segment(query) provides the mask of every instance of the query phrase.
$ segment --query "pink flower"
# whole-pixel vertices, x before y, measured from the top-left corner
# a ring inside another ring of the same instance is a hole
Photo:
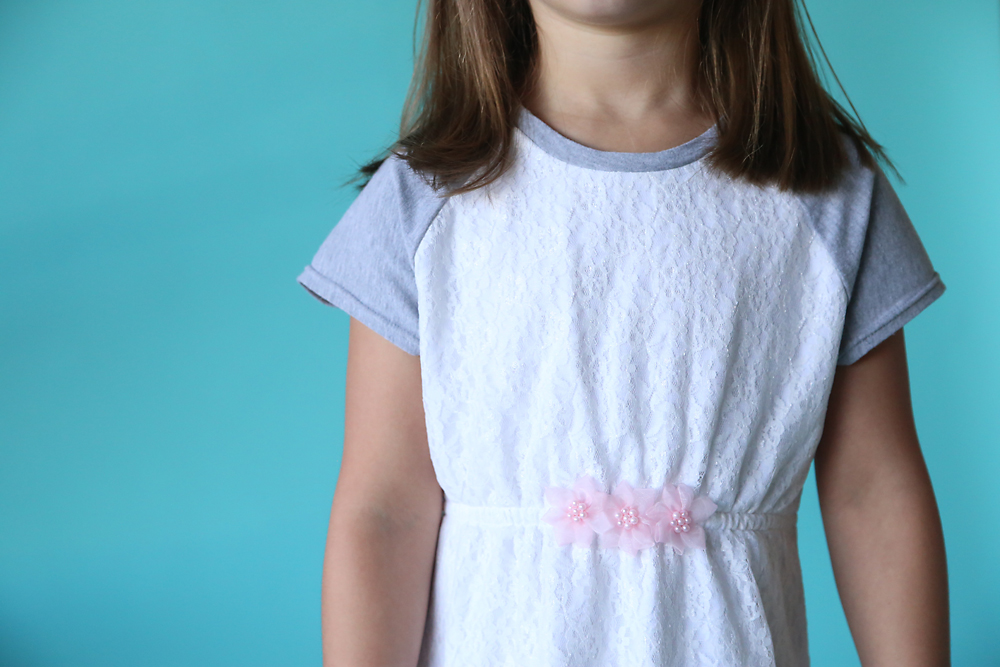
[[[544,488],[544,497],[551,506],[543,516],[543,520],[553,525],[557,543],[561,546],[572,543],[582,546],[590,546],[596,534],[593,524],[595,520],[595,506],[601,496],[607,495],[600,490],[596,481],[592,477],[584,475],[578,478],[571,489],[549,486]]]
[[[664,484],[661,499],[649,513],[655,520],[654,539],[658,542],[670,544],[677,553],[683,553],[685,548],[705,549],[705,532],[701,523],[716,511],[717,505],[706,496],[696,496],[692,488],[684,484],[672,485]]]
[[[605,548],[620,548],[631,555],[635,555],[639,550],[654,546],[653,530],[656,520],[648,514],[657,502],[657,490],[643,488],[635,489],[625,481],[621,481],[611,495],[603,494],[599,501],[598,519],[592,523],[599,536],[600,545]]]

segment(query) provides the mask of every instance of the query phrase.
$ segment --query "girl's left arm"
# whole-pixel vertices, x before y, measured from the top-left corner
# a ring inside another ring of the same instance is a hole
[[[852,365],[838,366],[828,406],[824,430],[814,461],[820,505],[836,583],[862,665],[866,667],[945,667],[950,665],[950,648],[946,557],[940,518],[931,483],[919,445],[912,412],[904,338],[901,328]]]

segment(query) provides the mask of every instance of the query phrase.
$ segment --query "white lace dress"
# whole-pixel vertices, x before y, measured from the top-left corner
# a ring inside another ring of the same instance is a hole
[[[514,168],[489,188],[441,199],[398,158],[390,158],[330,235],[299,280],[316,296],[346,311],[411,353],[420,355],[429,450],[445,499],[420,667],[557,666],[807,666],[808,660],[804,598],[795,536],[799,497],[822,430],[836,364],[853,362],[941,295],[945,288],[883,173],[854,165],[837,189],[821,196],[802,196],[738,182],[712,171],[704,158],[714,139],[714,130],[681,147],[649,154],[606,153],[575,144],[523,111]],[[638,489],[685,483],[718,507],[704,523],[705,548],[678,551],[660,542],[633,554],[619,548],[557,544],[552,524],[543,521],[545,486],[568,486],[588,474],[609,493],[623,481]]]

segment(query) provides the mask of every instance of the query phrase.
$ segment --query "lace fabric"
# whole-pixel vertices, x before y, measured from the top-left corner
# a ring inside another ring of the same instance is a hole
[[[701,161],[654,173],[600,172],[557,161],[519,134],[516,166],[491,187],[454,197],[443,206],[416,251],[415,266],[419,295],[419,335],[425,411],[431,457],[446,498],[420,665],[424,667],[550,666],[808,665],[805,613],[795,527],[799,498],[822,428],[848,298],[841,277],[794,195],[742,185],[708,171]],[[622,478],[649,488],[674,479],[715,500],[719,510],[705,522],[705,548],[678,552],[663,543],[630,555],[617,550],[557,545],[542,516],[546,485],[568,485],[584,469],[608,490]]]
[[[420,664],[523,665],[751,665],[785,664],[806,652],[804,616],[795,613],[803,603],[797,556],[794,516],[754,513],[721,515],[706,528],[707,549],[677,554],[665,544],[632,556],[618,550],[553,547],[550,536],[538,528],[520,508],[482,508],[449,503],[442,523],[429,618]]]

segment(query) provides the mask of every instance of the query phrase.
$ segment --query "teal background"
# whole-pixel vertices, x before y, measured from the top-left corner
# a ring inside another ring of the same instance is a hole
[[[341,185],[355,167],[391,142],[411,69],[414,2],[79,1],[73,2],[0,0],[0,665],[17,667],[176,665],[316,665],[320,664],[319,586],[326,521],[339,463],[348,318],[318,304],[294,280],[355,194]],[[1000,276],[1000,14],[995,0],[810,0],[809,7],[830,58],[872,133],[887,146],[907,181],[898,191],[949,291],[906,327],[916,420],[943,517],[949,554],[955,665],[1000,665],[1000,600],[998,475]],[[858,664],[831,574],[812,478],[803,499],[799,530],[814,666]]]

